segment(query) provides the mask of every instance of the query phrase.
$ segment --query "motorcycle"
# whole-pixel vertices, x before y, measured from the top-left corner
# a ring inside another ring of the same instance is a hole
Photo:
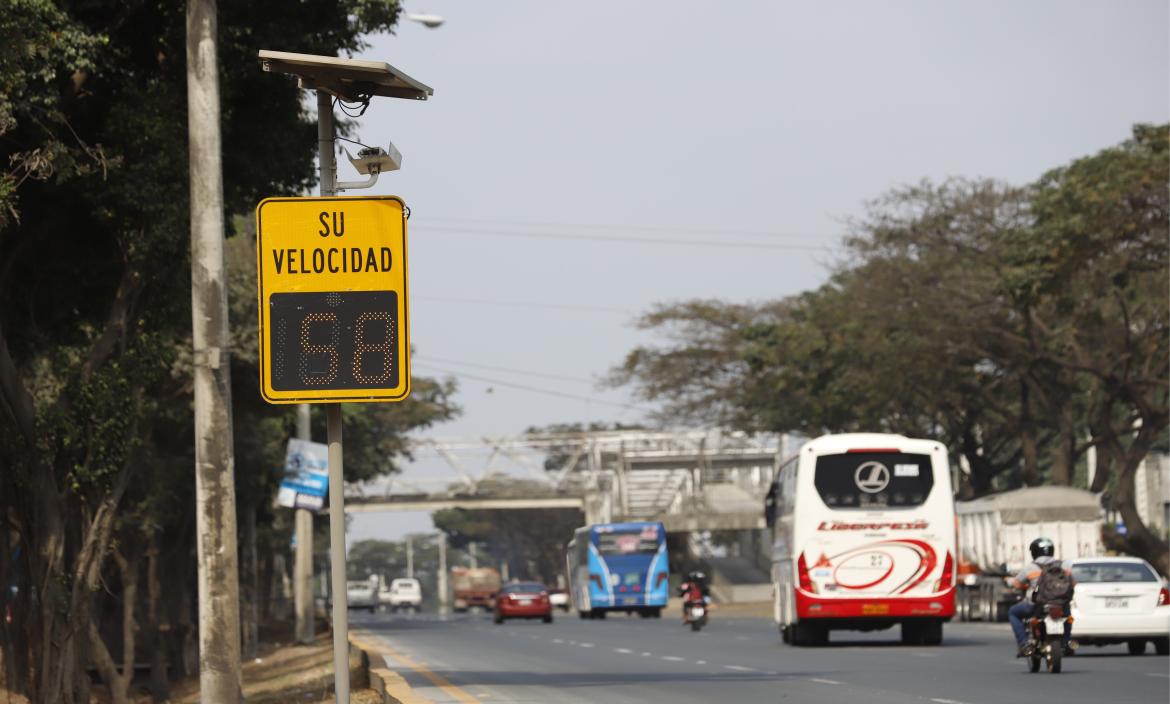
[[[1038,615],[1033,615],[1028,622],[1029,641],[1025,647],[1030,672],[1038,672],[1042,659],[1046,664],[1047,671],[1054,674],[1061,672],[1063,652],[1062,641],[1063,632],[1066,621],[1071,622],[1071,617],[1064,615],[1064,604],[1045,604]],[[1077,642],[1071,641],[1070,648],[1075,649]]]
[[[692,631],[697,632],[707,623],[707,607],[705,603],[697,601],[686,604],[687,623],[690,625]]]

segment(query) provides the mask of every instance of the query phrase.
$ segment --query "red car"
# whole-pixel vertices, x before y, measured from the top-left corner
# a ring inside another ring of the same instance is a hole
[[[520,582],[505,585],[496,596],[495,602],[494,623],[501,624],[508,618],[541,618],[545,624],[553,621],[552,608],[548,592],[542,584],[531,582]]]

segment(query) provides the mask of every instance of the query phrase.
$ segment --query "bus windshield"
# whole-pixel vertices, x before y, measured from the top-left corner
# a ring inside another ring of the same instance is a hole
[[[598,551],[603,555],[631,555],[638,554],[653,555],[659,550],[660,539],[657,529],[652,527],[638,531],[597,533],[596,542]]]
[[[924,505],[934,483],[930,455],[874,451],[823,455],[816,459],[814,485],[825,505],[832,509],[862,509],[909,508]]]

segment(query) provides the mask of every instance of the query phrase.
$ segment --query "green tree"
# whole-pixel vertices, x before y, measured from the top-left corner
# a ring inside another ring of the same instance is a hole
[[[1164,574],[1170,574],[1170,545],[1146,527],[1136,508],[1135,471],[1153,448],[1166,446],[1170,407],[1170,301],[1165,293],[1170,254],[1170,126],[1137,125],[1131,140],[1047,173],[1036,185],[1032,200],[1036,226],[1013,252],[1015,265],[1004,289],[1022,305],[1034,335],[1046,341],[1041,354],[1043,363],[1082,379],[1088,388],[1087,427],[1099,459],[1093,489],[1113,488],[1113,503],[1128,527],[1125,535],[1106,534],[1109,546],[1147,558]]]
[[[573,509],[467,510],[462,508],[435,511],[432,517],[435,526],[449,537],[452,546],[466,552],[472,541],[485,551],[478,554],[482,563],[493,566],[507,562],[510,576],[514,578],[538,580],[553,586],[564,571],[565,550],[574,530],[582,524],[581,511]],[[512,490],[522,490],[528,481],[507,482]]]
[[[666,402],[664,414],[752,430],[823,432],[875,430],[938,438],[971,469],[963,488],[967,497],[1021,484],[1070,483],[1088,448],[1095,447],[1100,462],[1093,489],[1110,489],[1129,530],[1125,536],[1108,536],[1110,545],[1143,556],[1167,572],[1167,546],[1143,526],[1134,504],[1133,472],[1151,449],[1165,445],[1168,389],[1167,232],[1167,127],[1137,126],[1132,140],[1051,172],[1027,187],[961,179],[897,189],[874,203],[848,239],[849,255],[824,287],[788,299],[748,307],[706,300],[659,307],[642,318],[642,326],[659,331],[668,343],[635,349],[612,375],[611,382],[633,384],[644,398]]]
[[[89,701],[88,668],[94,656],[117,697],[126,693],[104,651],[102,574],[112,554],[118,571],[106,581],[132,593],[142,571],[172,580],[179,607],[153,599],[157,620],[180,625],[194,603],[181,578],[193,568],[187,551],[193,540],[188,489],[191,463],[188,222],[184,9],[182,3],[89,1],[0,0],[0,227],[0,418],[0,513],[5,516],[0,575],[19,586],[13,624],[0,623],[0,639],[11,685],[42,703]],[[360,49],[363,34],[391,29],[400,11],[396,1],[312,0],[290,12],[284,2],[262,1],[221,5],[219,21],[226,209],[229,213],[248,214],[261,196],[302,193],[313,181],[315,126],[294,81],[260,72],[255,55],[261,47],[330,55]],[[446,417],[451,387],[422,381],[418,405],[348,412],[358,460],[351,463],[354,478],[391,470],[405,428]],[[254,407],[237,414],[238,460],[255,512],[275,483],[275,458],[290,426],[282,411]],[[150,546],[162,546],[155,559],[129,559]],[[246,347],[232,357],[234,367],[251,365]],[[167,589],[148,577],[147,593]],[[122,609],[134,620],[133,598]]]

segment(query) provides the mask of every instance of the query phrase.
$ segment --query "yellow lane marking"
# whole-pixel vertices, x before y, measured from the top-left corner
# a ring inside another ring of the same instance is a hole
[[[466,704],[481,704],[480,700],[429,669],[393,648],[385,639],[381,639],[377,644],[363,638],[356,637],[351,634],[350,640],[362,647],[390,657],[423,676],[434,685],[455,699]]]

